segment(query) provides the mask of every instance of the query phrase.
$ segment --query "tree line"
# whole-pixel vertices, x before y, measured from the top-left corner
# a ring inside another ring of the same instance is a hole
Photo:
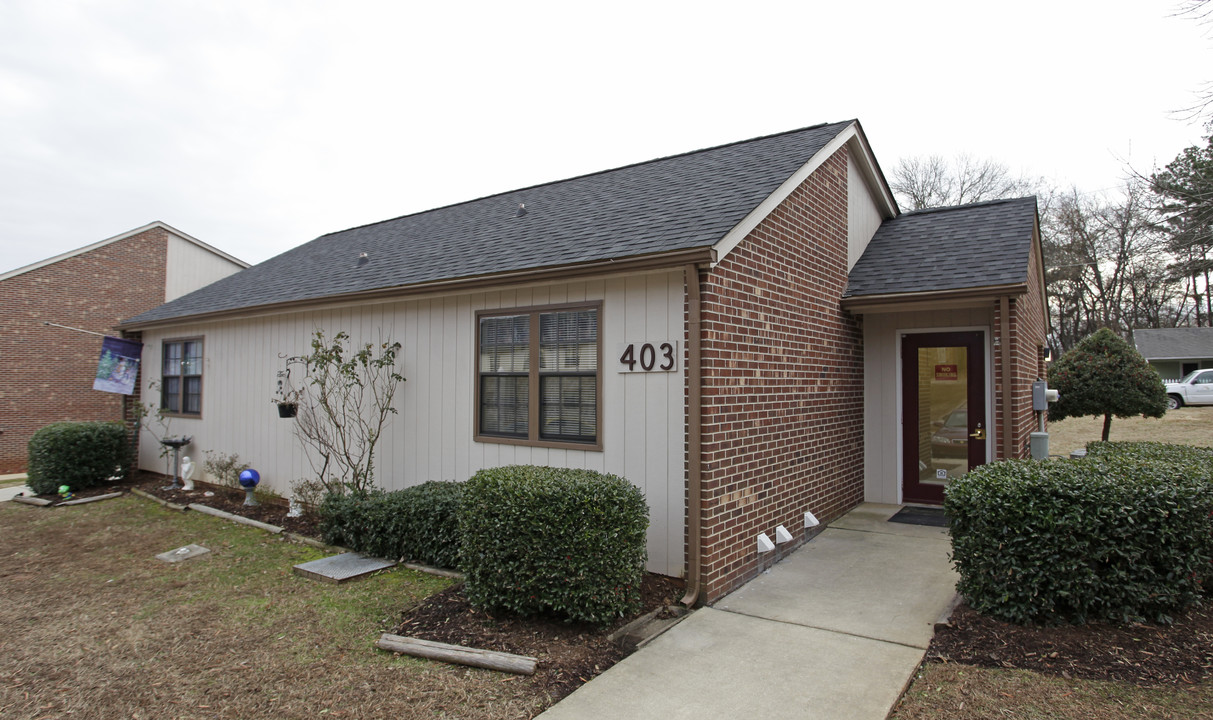
[[[1134,329],[1213,325],[1213,295],[1209,281],[1213,273],[1213,122],[1203,144],[1188,147],[1163,168],[1147,174],[1131,172],[1118,194],[1085,193],[1076,188],[1058,192],[1042,179],[1016,177],[1001,163],[961,156],[951,162],[938,156],[902,159],[894,170],[889,184],[902,208],[908,211],[1031,195],[1037,195],[1051,330],[1050,344],[1058,351],[1065,351],[1102,327],[1128,338]]]

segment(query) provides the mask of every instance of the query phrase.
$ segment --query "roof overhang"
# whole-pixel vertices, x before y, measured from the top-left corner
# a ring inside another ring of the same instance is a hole
[[[122,322],[117,329],[135,331],[222,319],[256,317],[340,305],[401,299],[421,295],[456,294],[513,284],[549,282],[609,274],[633,273],[695,265],[709,265],[716,260],[716,250],[710,246],[686,250],[574,264],[450,279],[300,300],[267,304],[139,322]]]
[[[842,308],[856,314],[898,312],[984,306],[1001,297],[1025,295],[1028,291],[1027,282],[1013,284],[949,290],[922,292],[892,293],[851,297],[844,297],[841,301]]]

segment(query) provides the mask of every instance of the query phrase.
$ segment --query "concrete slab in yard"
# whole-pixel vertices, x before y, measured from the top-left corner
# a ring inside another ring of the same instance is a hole
[[[634,719],[694,718],[698,720],[789,717],[882,720],[914,672],[923,654],[919,649],[810,628],[774,622],[704,607],[637,653],[631,655],[541,715],[544,720],[601,716],[609,708],[609,716]]]
[[[717,603],[717,608],[778,621],[840,632],[926,649],[942,610],[951,606],[958,578],[947,559],[950,544],[947,538],[931,539],[912,535],[922,527],[887,524],[911,529],[911,539],[892,533],[838,529],[833,525],[786,559]]]
[[[294,573],[310,578],[332,583],[341,583],[361,578],[374,572],[394,567],[397,562],[364,556],[358,553],[342,553],[342,554],[294,565]]]
[[[194,544],[190,544],[177,549],[156,555],[157,559],[170,563],[175,563],[205,555],[211,552],[208,548]]]

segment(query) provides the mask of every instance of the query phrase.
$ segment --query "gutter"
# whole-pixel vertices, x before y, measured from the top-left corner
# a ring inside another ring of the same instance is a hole
[[[687,451],[688,457],[687,490],[687,592],[680,602],[689,607],[693,607],[700,603],[702,579],[701,565],[702,551],[702,457],[701,416],[702,402],[701,339],[701,304],[699,270],[696,264],[686,264],[684,271],[688,312],[688,350],[687,373],[688,392],[687,411]]]
[[[856,313],[879,312],[894,312],[923,309],[948,308],[959,307],[962,302],[969,302],[974,306],[984,305],[990,300],[994,300],[1005,296],[1022,295],[1028,293],[1028,282],[1003,285],[978,287],[936,291],[913,292],[850,296],[842,298],[840,303],[842,308]]]

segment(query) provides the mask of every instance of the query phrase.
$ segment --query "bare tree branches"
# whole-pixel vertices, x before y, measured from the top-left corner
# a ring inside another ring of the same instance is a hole
[[[1012,176],[1006,166],[992,160],[978,160],[965,153],[950,162],[937,155],[901,159],[894,170],[890,185],[900,205],[907,210],[914,210],[972,203],[1034,194],[1042,181]]]

